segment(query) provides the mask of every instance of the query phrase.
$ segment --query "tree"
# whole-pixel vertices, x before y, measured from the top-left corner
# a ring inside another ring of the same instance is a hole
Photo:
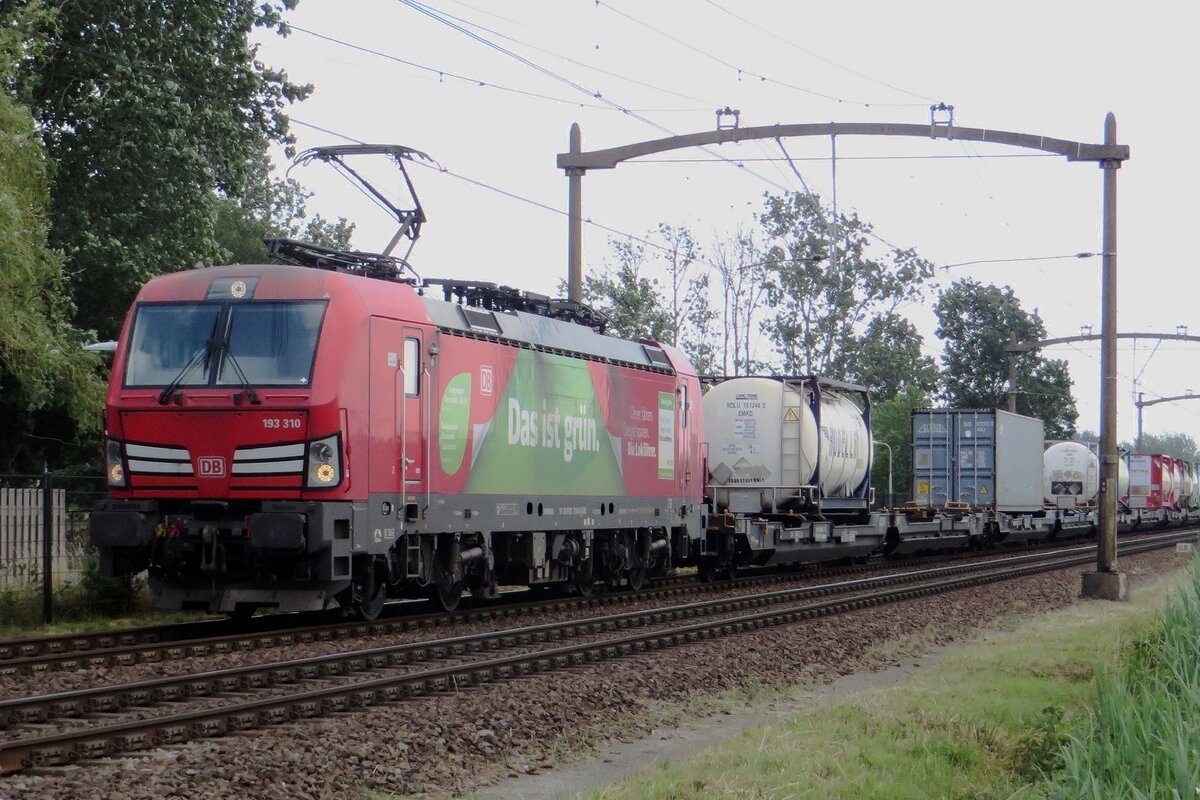
[[[610,241],[617,264],[603,271],[591,271],[585,276],[583,288],[584,301],[607,315],[610,321],[607,331],[610,335],[628,339],[651,339],[657,341],[672,341],[673,333],[670,328],[670,316],[664,309],[660,285],[657,280],[643,275],[645,264],[645,247],[636,241],[614,239]]]
[[[269,256],[264,240],[270,238],[296,238],[316,244],[337,249],[349,249],[355,225],[342,217],[333,223],[316,214],[308,220],[305,206],[308,196],[295,180],[272,180],[265,178],[260,188],[239,200],[223,197],[218,199],[215,237],[227,255],[227,263],[264,263]]]
[[[138,286],[159,273],[226,261],[232,254],[223,247],[217,231],[223,199],[240,200],[263,182],[267,144],[292,145],[284,105],[305,98],[312,88],[291,83],[286,74],[258,63],[250,35],[255,27],[287,33],[282,17],[298,0],[226,0],[220,3],[198,3],[181,0],[43,0],[44,15],[35,16],[24,32],[26,44],[16,84],[20,97],[30,106],[55,169],[51,190],[51,244],[64,252],[77,303],[79,324],[112,338]]]
[[[100,452],[97,439],[104,388],[97,357],[82,350],[84,336],[69,324],[73,310],[62,269],[62,255],[46,247],[49,167],[30,114],[6,94],[0,96],[0,433],[6,446],[0,451],[0,471],[40,472],[47,461],[57,465],[82,459],[81,452]],[[0,28],[0,53],[12,52],[14,28]],[[6,56],[0,54],[0,79],[11,78],[12,65]]]
[[[718,366],[718,316],[710,296],[710,274],[697,272],[694,267],[699,257],[699,250],[690,231],[663,223],[647,233],[646,240],[654,245],[650,247],[638,240],[610,239],[615,263],[584,275],[583,300],[610,317],[609,334],[630,339],[650,339],[680,347],[700,374],[708,374]],[[667,283],[661,283],[654,273],[665,276]]]
[[[873,441],[885,443],[891,447],[893,490],[898,504],[911,495],[912,487],[912,413],[913,409],[928,408],[931,404],[931,396],[917,385],[908,385],[893,397],[872,405],[871,414]],[[886,504],[888,480],[886,448],[876,446],[872,471],[872,481],[878,502]]]
[[[714,374],[720,367],[718,337],[716,332],[719,316],[712,303],[710,296],[710,277],[707,273],[695,277],[690,287],[693,297],[688,307],[686,315],[681,322],[682,331],[679,335],[679,345],[700,375]]]
[[[793,193],[766,197],[766,209],[758,219],[770,243],[765,256],[775,275],[768,291],[768,302],[777,312],[764,326],[783,360],[784,373],[829,374],[836,364],[849,364],[850,352],[875,320],[893,315],[901,303],[922,298],[925,281],[933,275],[933,265],[910,250],[893,249],[886,258],[878,258],[868,251],[873,227],[855,215],[838,215],[830,251],[829,221],[817,195]]]
[[[752,374],[763,371],[763,366],[754,359],[758,317],[774,284],[771,271],[762,252],[756,245],[753,233],[738,229],[729,241],[717,241],[713,249],[721,301],[719,316],[720,326],[720,372],[726,375]]]
[[[955,282],[942,293],[935,307],[938,324],[935,334],[945,341],[943,356],[943,397],[950,406],[960,408],[1007,408],[1008,376],[1008,354],[1004,351],[1014,333],[1020,342],[1035,341],[1046,338],[1044,325],[1038,316],[1024,311],[1010,287],[1001,288],[967,279]],[[1017,412],[1044,420],[1047,438],[1069,439],[1074,434],[1078,411],[1070,389],[1072,384],[1065,361],[1045,359],[1034,352],[1020,356],[1017,362]]]
[[[657,228],[658,237],[665,243],[663,251],[668,279],[667,309],[669,316],[670,344],[679,347],[680,337],[692,308],[708,288],[707,280],[697,280],[692,268],[700,254],[699,248],[687,228],[660,223]]]
[[[1124,442],[1119,446],[1131,452],[1167,455],[1191,461],[1195,460],[1200,450],[1191,435],[1181,432],[1171,432],[1173,433],[1155,434],[1143,433],[1141,448],[1136,448],[1136,442]]]
[[[912,388],[924,396],[936,389],[940,378],[936,362],[932,357],[921,353],[923,339],[913,324],[892,312],[875,317],[869,322],[863,335],[842,348],[830,369],[830,374],[868,387],[874,401],[879,402],[894,398]]]

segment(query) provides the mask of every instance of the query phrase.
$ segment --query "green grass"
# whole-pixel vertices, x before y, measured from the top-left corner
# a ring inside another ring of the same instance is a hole
[[[1015,624],[1015,629],[987,634],[977,645],[948,650],[938,666],[912,674],[891,688],[864,692],[836,702],[812,703],[775,725],[745,733],[681,762],[667,762],[586,798],[696,798],[887,798],[951,798],[965,800],[1042,798],[1051,795],[1042,776],[1063,766],[1062,747],[1072,729],[1088,723],[1088,704],[1095,698],[1094,665],[1114,663],[1123,642],[1131,642],[1152,623],[1172,581],[1163,580],[1138,588],[1133,603],[1080,603],[1068,609]]]
[[[65,581],[53,588],[52,609],[55,622],[49,626],[43,623],[43,599],[40,577],[34,574],[0,591],[0,639],[78,633],[86,631],[164,624],[202,619],[207,616],[194,612],[169,612],[152,609],[145,578],[107,578],[100,574],[99,563],[94,555],[87,554],[80,559],[77,577],[72,581]]]
[[[52,624],[46,625],[41,622],[41,599],[39,595],[35,601],[25,597],[18,598],[16,615],[8,617],[4,599],[0,596],[0,639],[4,639],[73,634],[95,631],[188,622],[222,617],[193,612],[169,611],[144,608],[113,616],[105,612],[80,610],[68,617],[57,616]]]
[[[1054,798],[1094,798],[1101,800],[1120,798],[1165,798],[1169,800],[1200,797],[1200,570],[1192,569],[1191,580],[1166,604],[1156,625],[1127,648],[1117,669],[1101,668],[1096,684],[1095,706],[1085,725],[1078,726],[1063,754],[1061,768],[1052,779],[1048,793]]]

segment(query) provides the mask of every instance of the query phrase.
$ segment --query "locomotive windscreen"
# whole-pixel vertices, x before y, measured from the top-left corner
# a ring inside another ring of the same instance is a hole
[[[182,387],[241,385],[242,381],[232,365],[231,354],[249,384],[256,386],[307,386],[311,379],[317,340],[327,305],[324,301],[291,301],[283,302],[199,303],[144,303],[137,308],[126,364],[125,387],[159,387],[174,383]]]

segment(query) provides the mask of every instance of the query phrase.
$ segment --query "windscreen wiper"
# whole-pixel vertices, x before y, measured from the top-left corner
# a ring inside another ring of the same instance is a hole
[[[169,384],[163,389],[158,398],[159,405],[165,405],[183,380],[196,365],[216,348],[220,346],[214,339],[210,338],[191,358]]]
[[[246,377],[230,347],[226,345],[225,350],[225,356],[226,360],[233,368],[246,394],[250,399],[251,404],[258,405],[262,402],[257,393]]]

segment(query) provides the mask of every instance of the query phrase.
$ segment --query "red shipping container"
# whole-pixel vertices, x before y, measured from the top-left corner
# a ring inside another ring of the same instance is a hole
[[[1134,454],[1129,457],[1130,480],[1128,504],[1131,509],[1147,509],[1154,510],[1172,507],[1173,493],[1172,459],[1168,456],[1144,454]]]

